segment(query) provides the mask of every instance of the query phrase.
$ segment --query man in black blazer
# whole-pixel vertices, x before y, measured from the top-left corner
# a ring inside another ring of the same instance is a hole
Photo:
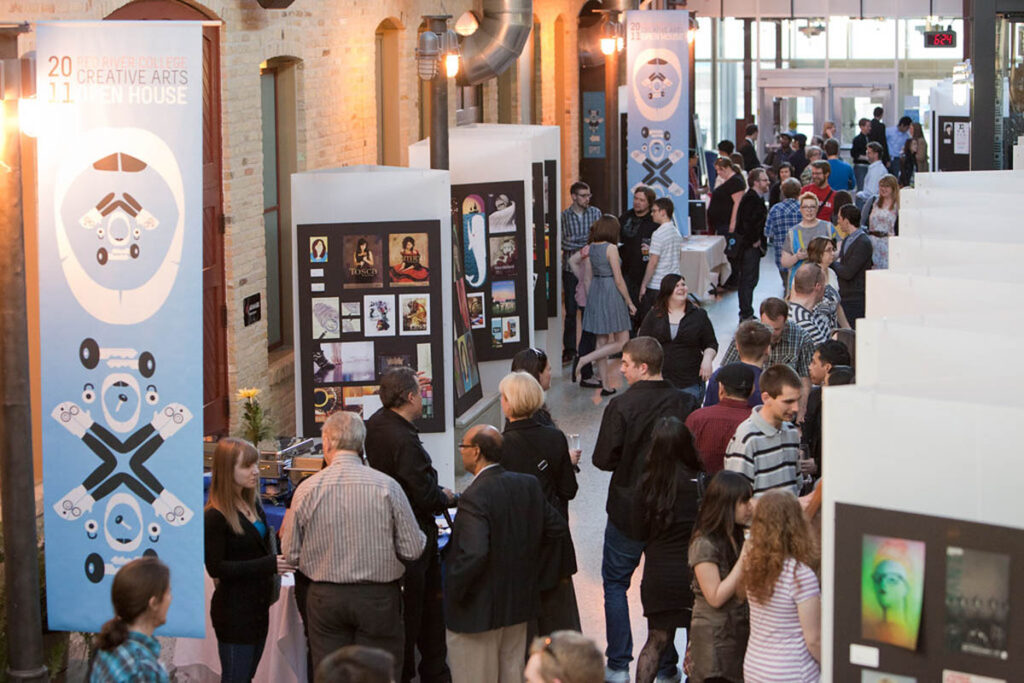
[[[606,682],[629,682],[629,664],[632,659],[633,645],[626,592],[646,546],[646,532],[641,520],[636,516],[639,481],[644,468],[654,423],[661,417],[672,416],[684,421],[698,406],[694,396],[677,389],[662,377],[663,351],[659,342],[652,337],[638,336],[623,345],[621,368],[630,389],[609,402],[604,412],[592,458],[595,466],[612,474],[606,507],[608,518],[605,532],[602,565],[608,657]],[[677,679],[678,654],[671,643],[663,652],[659,665],[659,677],[669,680]]]
[[[860,228],[861,212],[855,205],[849,204],[840,208],[837,228],[843,238],[839,253],[831,267],[835,270],[839,286],[841,303],[845,314],[851,325],[855,328],[857,319],[865,316],[865,274],[872,266],[872,245],[866,233]]]
[[[870,128],[870,120],[866,118],[861,118],[858,123],[859,133],[853,139],[851,145],[851,156],[853,164],[868,164],[867,153],[867,145],[870,140],[868,136]]]
[[[755,168],[761,167],[761,163],[757,156],[755,145],[758,134],[758,126],[755,124],[749,124],[745,130],[745,138],[738,148],[739,153],[743,156],[744,162],[744,169],[748,172]]]
[[[567,522],[547,500],[537,479],[531,475],[508,472],[501,466],[502,436],[492,425],[477,425],[468,431],[459,447],[464,466],[475,478],[461,496],[446,559],[445,603],[448,649],[453,683],[521,683],[523,676],[528,621],[537,615],[539,604],[538,578],[542,544],[565,536],[568,532]]]
[[[874,141],[878,142],[882,145],[883,149],[882,161],[888,166],[890,159],[888,151],[888,145],[886,137],[885,125],[882,119],[884,112],[882,107],[876,107],[873,112],[873,117],[868,134],[869,141]]]

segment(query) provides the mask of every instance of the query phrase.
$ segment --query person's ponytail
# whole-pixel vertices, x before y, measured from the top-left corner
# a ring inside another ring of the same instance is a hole
[[[119,646],[126,640],[129,632],[127,624],[120,617],[116,616],[104,624],[97,638],[96,645],[99,650],[111,650]]]

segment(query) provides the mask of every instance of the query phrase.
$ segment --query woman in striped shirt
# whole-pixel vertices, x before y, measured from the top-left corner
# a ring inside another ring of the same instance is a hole
[[[756,504],[744,566],[744,587],[750,603],[750,634],[744,664],[745,683],[813,683],[820,680],[820,588],[814,570],[818,562],[818,550],[797,498],[789,491],[773,490],[764,494]]]

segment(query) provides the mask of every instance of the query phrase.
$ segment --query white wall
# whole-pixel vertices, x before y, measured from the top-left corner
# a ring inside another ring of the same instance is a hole
[[[1011,236],[1003,234],[990,241],[984,239],[985,235],[978,235],[976,241],[903,236],[889,239],[889,269],[898,272],[918,267],[962,264],[966,254],[970,254],[972,265],[981,268],[998,268],[1019,269],[1024,262],[1024,235],[1019,235],[1011,242]]]
[[[293,219],[293,235],[297,234],[295,226],[313,223],[338,223],[416,220],[440,220],[440,255],[451,253],[450,173],[443,171],[374,166],[352,166],[341,168],[317,170],[292,175]],[[443,333],[433,336],[442,338],[444,368],[434,368],[434,382],[443,382],[445,401],[445,433],[421,433],[421,438],[437,469],[441,485],[454,489],[454,444],[453,413],[454,409],[451,263],[449,259],[437,258],[432,266],[441,279],[441,301],[432,304],[442,306]],[[298,311],[298,254],[307,254],[307,248],[294,248],[293,253],[293,304]],[[296,353],[296,397],[301,391],[299,357]],[[301,401],[296,400],[296,424],[302,425]],[[297,314],[295,320],[295,340],[302,339]]]

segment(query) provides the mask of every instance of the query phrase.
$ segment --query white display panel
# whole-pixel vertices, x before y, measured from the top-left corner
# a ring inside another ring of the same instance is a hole
[[[460,127],[449,130],[449,160],[451,185],[456,185],[514,181],[523,182],[525,189],[525,207],[532,206],[532,142],[527,138],[504,135],[500,130],[489,131],[483,128],[474,130]],[[497,392],[499,382],[509,371],[511,364],[509,360],[479,362],[481,384],[485,395]],[[429,137],[409,146],[409,167],[428,168],[430,164]],[[526,230],[526,253],[533,254],[533,230]],[[534,329],[531,323],[526,329],[530,346],[535,344]],[[533,320],[533,298],[528,296],[528,322]],[[532,281],[532,260],[528,259],[528,281]],[[446,200],[450,201],[450,188]]]
[[[900,209],[921,209],[945,207],[959,207],[964,205],[964,197],[961,193],[951,192],[945,188],[924,189],[920,188],[905,188],[900,190]],[[969,208],[999,206],[1011,201],[1019,193],[1020,188],[986,188],[970,194]]]
[[[961,239],[972,239],[979,235],[985,235],[986,239],[1003,238],[1011,241],[1024,239],[1024,233],[1011,217],[1013,201],[1007,198],[1006,202],[990,206],[979,206],[961,204],[957,206],[923,208],[917,209],[901,209],[899,215],[899,236],[934,235],[945,235]]]
[[[439,220],[441,225],[440,254],[451,254],[450,184],[448,172],[442,171],[373,166],[354,166],[292,174],[293,227],[307,224],[431,220]],[[452,419],[453,375],[450,367],[434,368],[433,381],[444,385],[445,432],[420,434],[437,470],[441,485],[454,489],[454,432]],[[444,360],[449,363],[453,356],[451,328],[452,322],[451,268],[450,259],[438,258],[434,266],[443,286],[440,300],[432,303],[442,307]],[[298,272],[300,252],[304,257],[309,249],[293,249],[293,286],[295,310],[299,310]],[[304,333],[296,315],[294,339],[300,339]],[[295,378],[297,397],[301,389],[297,353]],[[296,400],[296,423],[301,425],[300,402]]]
[[[934,189],[938,188],[956,191],[962,193],[969,193],[975,191],[985,192],[1000,191],[1004,189],[1020,188],[1024,187],[1024,172],[1017,170],[997,170],[989,171],[950,172],[922,173],[915,175],[915,187],[919,189]]]
[[[900,272],[914,267],[956,265],[966,262],[987,268],[1018,268],[1024,261],[1024,239],[1011,240],[1009,235],[998,235],[990,241],[983,235],[972,235],[978,241],[964,241],[952,239],[918,236],[902,236],[889,239],[889,270]]]
[[[941,312],[958,311],[970,312],[983,310],[988,311],[1014,305],[1015,301],[1008,298],[1009,284],[1015,276],[1019,288],[1021,275],[1009,273],[1004,269],[994,269],[996,274],[1003,274],[1007,276],[1001,283],[988,281],[980,277],[966,278],[962,276],[943,275],[936,269],[935,275],[930,277],[921,272],[870,271],[866,274],[867,287],[866,298],[866,317],[873,318],[884,316],[912,315],[927,311]]]

